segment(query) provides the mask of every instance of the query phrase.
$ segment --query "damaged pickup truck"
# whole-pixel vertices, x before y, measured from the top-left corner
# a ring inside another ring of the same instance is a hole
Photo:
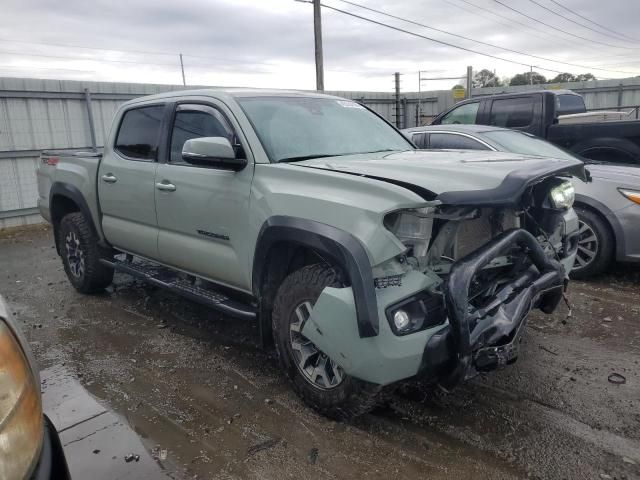
[[[561,301],[577,247],[578,220],[572,208],[573,188],[567,177],[587,178],[580,161],[481,151],[420,151],[381,117],[353,101],[312,93],[236,89],[174,92],[135,99],[119,107],[103,152],[43,153],[38,174],[40,211],[53,225],[56,246],[71,284],[80,292],[91,293],[109,286],[116,270],[133,275],[241,319],[258,321],[263,344],[275,343],[282,367],[297,392],[313,408],[335,418],[347,418],[369,410],[384,387],[412,378],[450,388],[473,376],[515,362],[528,313],[535,308],[550,314]]]

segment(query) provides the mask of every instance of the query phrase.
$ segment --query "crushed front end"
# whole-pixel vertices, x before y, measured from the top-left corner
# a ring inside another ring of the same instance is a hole
[[[552,313],[562,299],[577,248],[578,219],[571,206],[573,200],[567,177],[549,174],[521,182],[517,193],[513,193],[503,201],[497,196],[440,196],[414,208],[403,208],[384,215],[384,227],[398,242],[402,253],[373,266],[374,286],[379,318],[373,319],[378,332],[373,336],[361,336],[356,325],[361,319],[355,306],[352,288],[326,288],[318,299],[302,333],[322,351],[337,362],[348,374],[366,381],[383,385],[414,378],[450,389],[475,375],[513,363],[516,359],[527,316],[535,307],[546,313]]]
[[[552,313],[562,299],[577,248],[578,220],[571,206],[573,198],[562,199],[562,195],[572,196],[566,191],[568,182],[558,178],[549,178],[527,189],[518,206],[495,206],[485,207],[441,205],[413,212],[416,224],[422,223],[431,233],[426,250],[423,240],[412,245],[410,238],[406,237],[407,261],[419,269],[436,273],[443,280],[428,293],[442,302],[448,321],[427,341],[419,373],[424,379],[437,382],[447,390],[481,372],[487,372],[513,363],[517,358],[527,316],[532,309],[538,308],[545,313]],[[390,321],[401,320],[401,315],[392,308],[389,313]],[[549,194],[560,190],[558,203]],[[401,236],[403,226],[396,225]],[[416,250],[425,254],[415,257]],[[409,220],[390,219],[401,223]]]

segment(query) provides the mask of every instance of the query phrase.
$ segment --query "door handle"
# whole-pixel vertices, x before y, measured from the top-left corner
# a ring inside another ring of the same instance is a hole
[[[168,182],[168,181],[164,181],[160,183],[156,183],[156,188],[159,190],[163,191],[172,192],[176,190],[176,186],[173,184]]]
[[[107,183],[113,183],[117,182],[117,177],[115,177],[112,173],[108,173],[102,176],[102,180]]]

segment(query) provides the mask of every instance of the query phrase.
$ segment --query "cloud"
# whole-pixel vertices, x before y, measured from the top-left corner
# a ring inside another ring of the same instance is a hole
[[[97,1],[4,0],[0,26],[0,75],[160,83],[181,83],[178,54],[183,52],[187,81],[192,84],[229,85],[313,89],[315,85],[312,6],[290,0],[159,0]],[[367,6],[473,38],[546,57],[591,65],[632,62],[637,51],[585,42],[561,32],[572,32],[595,41],[640,48],[640,42],[617,40],[571,23],[542,9],[530,1],[507,2],[511,6],[560,29],[553,30],[522,17],[491,0],[443,0],[411,1],[356,0]],[[463,75],[467,65],[495,70],[500,76],[516,74],[528,68],[438,45],[325,9],[323,13],[323,27],[326,89],[335,90],[393,90],[393,72],[401,71],[405,90],[417,90],[417,70],[428,70],[439,76]],[[562,0],[562,4],[617,31],[633,37],[640,8],[640,2],[614,2]],[[452,43],[503,57],[565,71],[580,73],[585,70],[508,53],[362,10],[338,0],[323,0],[329,5]],[[579,22],[586,23],[546,0],[539,2]],[[428,82],[423,88],[448,88],[456,81]],[[630,76],[619,72],[594,72],[607,78]],[[640,72],[640,62],[620,69]],[[550,77],[556,74],[539,70]]]

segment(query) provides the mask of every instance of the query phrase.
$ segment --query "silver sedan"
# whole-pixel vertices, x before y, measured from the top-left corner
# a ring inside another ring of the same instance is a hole
[[[605,271],[614,260],[628,262],[640,262],[640,167],[607,163],[602,163],[586,160],[593,182],[574,181],[576,196],[574,207],[580,219],[580,233],[577,257],[571,275],[574,278],[585,278]],[[490,126],[474,125],[435,125],[408,129],[403,131],[419,148],[432,149],[474,149],[500,151],[563,158],[576,156],[539,138],[523,132]]]

